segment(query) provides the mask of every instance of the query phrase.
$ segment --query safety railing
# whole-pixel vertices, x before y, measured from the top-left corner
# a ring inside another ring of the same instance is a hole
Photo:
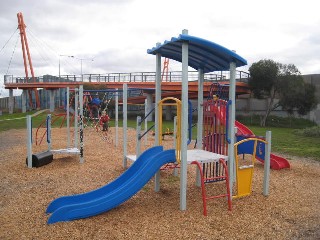
[[[44,82],[95,82],[93,83],[99,82],[103,83],[112,82],[155,82],[156,78],[156,72],[135,72],[131,73],[118,73],[96,74],[70,75],[64,75],[58,76],[46,75],[33,78],[18,77],[11,75],[4,75],[4,84],[30,83],[35,82],[43,83]],[[229,80],[229,71],[220,71],[218,72],[206,73],[204,76],[204,81],[208,82],[219,81],[225,81]],[[167,82],[181,82],[182,76],[182,71],[170,71],[165,78]],[[249,77],[249,73],[241,71],[236,71],[236,80],[242,82],[247,82]],[[189,71],[188,75],[189,81],[198,81],[198,71]]]

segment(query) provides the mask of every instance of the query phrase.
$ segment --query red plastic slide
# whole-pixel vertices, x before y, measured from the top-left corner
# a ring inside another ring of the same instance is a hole
[[[290,165],[287,159],[271,153],[270,156],[270,165],[271,169],[278,170],[285,168],[290,168]],[[254,135],[254,133],[247,127],[241,123],[237,121],[234,123],[238,130],[237,134],[242,135]],[[264,163],[264,159],[258,158],[257,156],[257,160],[258,160],[263,163]]]

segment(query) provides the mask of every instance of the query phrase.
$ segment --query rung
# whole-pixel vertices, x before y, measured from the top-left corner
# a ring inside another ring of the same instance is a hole
[[[219,195],[208,197],[205,198],[208,200],[218,198],[225,197],[229,196],[227,195],[229,194],[225,194],[223,195]]]

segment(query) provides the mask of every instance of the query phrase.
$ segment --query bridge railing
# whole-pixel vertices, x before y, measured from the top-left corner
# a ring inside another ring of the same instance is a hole
[[[30,76],[27,80],[25,77],[15,77],[12,75],[4,75],[4,84],[26,83],[37,82],[41,83],[44,82],[106,82],[104,83],[111,82],[155,82],[156,76],[156,72],[134,72],[132,73],[118,73],[96,74],[70,75],[62,75],[59,77],[57,76],[47,75],[36,77],[33,80]],[[227,71],[221,71],[217,72],[207,73],[204,75],[204,79],[206,82],[221,81],[226,81],[230,79],[229,72]],[[172,71],[161,76],[163,82],[181,82],[182,76],[182,71]],[[249,73],[242,71],[236,71],[236,77],[237,81],[247,82],[249,77]],[[190,81],[198,81],[198,71],[189,71],[188,76]]]

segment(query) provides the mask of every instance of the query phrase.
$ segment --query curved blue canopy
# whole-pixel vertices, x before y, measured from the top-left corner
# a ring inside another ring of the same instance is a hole
[[[247,65],[247,61],[240,56],[234,52],[222,46],[210,41],[200,38],[192,36],[185,34],[180,34],[178,38],[173,37],[170,41],[166,41],[160,45],[147,50],[147,53],[155,55],[155,54],[160,53],[164,57],[178,61],[182,63],[182,42],[187,41],[189,45],[189,52],[188,65],[196,70],[201,69],[206,73],[216,71],[222,71],[229,70],[231,62],[235,62],[237,67]]]

